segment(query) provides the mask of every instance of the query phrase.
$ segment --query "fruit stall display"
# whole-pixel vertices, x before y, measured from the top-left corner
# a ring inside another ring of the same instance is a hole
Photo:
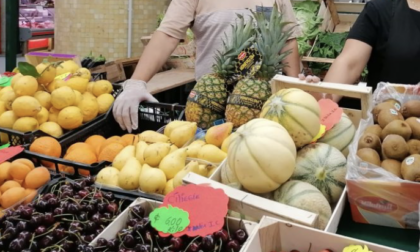
[[[89,70],[81,67],[71,60],[50,63],[46,60],[34,67],[28,63],[21,62],[16,70],[17,74],[12,77],[10,86],[0,87],[0,135],[2,144],[10,143],[12,145],[27,144],[32,142],[35,137],[44,134],[60,139],[69,136],[73,130],[86,126],[93,122],[102,118],[112,105],[114,100],[112,84],[105,80],[91,81],[91,74]]]
[[[356,135],[356,139],[351,146],[349,164],[350,169],[347,179],[349,190],[349,199],[354,220],[358,222],[409,229],[418,229],[419,216],[417,203],[420,199],[416,191],[418,191],[420,153],[419,149],[420,137],[419,109],[420,101],[417,90],[419,86],[409,86],[380,83],[373,96],[375,104],[368,119],[361,121],[360,127]],[[404,199],[400,198],[400,194],[404,194]]]

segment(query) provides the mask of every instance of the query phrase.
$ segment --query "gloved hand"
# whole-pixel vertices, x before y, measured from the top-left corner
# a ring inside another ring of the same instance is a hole
[[[318,83],[320,82],[320,78],[316,76],[312,76],[310,75],[306,76],[303,74],[299,74],[299,76],[298,76],[300,80],[305,81],[309,83]]]
[[[136,130],[138,127],[138,122],[139,104],[144,101],[153,102],[158,102],[147,90],[146,86],[146,82],[139,80],[134,80],[130,79],[123,83],[123,91],[117,98],[114,103],[113,110],[113,114],[115,119],[123,130],[127,130],[131,133],[132,130]]]

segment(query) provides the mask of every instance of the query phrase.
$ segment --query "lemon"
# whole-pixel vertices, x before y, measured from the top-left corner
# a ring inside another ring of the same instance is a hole
[[[13,130],[19,131],[22,132],[28,132],[37,130],[39,127],[38,121],[35,118],[31,117],[22,117],[18,119],[17,119],[15,123],[13,125]]]
[[[81,68],[77,70],[75,74],[76,75],[89,81],[91,78],[91,72],[86,68]]]
[[[13,90],[6,92],[0,95],[0,101],[4,102],[7,109],[10,110],[12,109],[12,104],[15,99],[16,99],[16,95]]]
[[[21,117],[31,117],[35,116],[41,111],[42,107],[38,100],[33,97],[29,96],[22,96],[15,99],[12,105],[12,109],[16,116]]]
[[[99,106],[99,114],[103,114],[107,112],[110,108],[112,105],[114,101],[114,97],[110,94],[102,94],[97,98],[97,102]]]
[[[74,92],[70,87],[66,86],[58,88],[51,93],[51,103],[53,107],[60,110],[66,107],[71,106],[75,103],[76,97],[75,93]]]
[[[76,72],[80,67],[72,60],[68,60],[63,62],[56,67],[56,76],[57,76],[68,73],[72,73],[72,74]]]
[[[93,85],[94,87],[95,82],[89,82],[87,86],[87,90],[85,91],[92,93]]]
[[[34,77],[30,76],[21,76],[23,77],[19,78],[13,86],[13,89],[17,97],[24,96],[33,96],[38,89],[38,83],[36,79]]]
[[[4,88],[0,90],[0,97],[5,93],[12,91],[13,91],[13,88],[10,86],[6,86],[8,87],[4,87]]]
[[[47,134],[57,138],[63,135],[63,131],[61,127],[55,122],[45,122],[39,126],[39,129],[43,132]]]
[[[73,77],[66,81],[65,80],[65,85],[68,86],[74,90],[76,90],[80,92],[80,93],[84,93],[86,90],[89,80],[85,79],[81,77],[76,77],[78,76],[74,77]]]
[[[51,107],[49,111],[49,116],[48,121],[51,122],[58,122],[58,115],[61,110],[59,110],[53,107]]]
[[[34,98],[36,98],[38,100],[42,107],[46,108],[48,111],[51,107],[51,94],[45,91],[38,91],[34,94]]]
[[[40,125],[48,121],[49,117],[49,113],[47,109],[43,107],[42,107],[41,111],[37,114],[35,118],[38,120],[39,125]]]
[[[109,93],[107,94],[109,94],[113,91],[113,87],[111,83],[109,81],[105,80],[102,80],[95,82],[92,88],[92,94],[97,97],[103,94]]]
[[[86,92],[82,94],[83,99],[89,99],[96,100],[96,98],[93,94],[89,92]]]
[[[4,101],[0,101],[0,115],[7,111],[6,104]]]
[[[18,73],[12,77],[11,84],[11,88],[13,88],[13,87],[19,78],[20,79],[23,75],[20,73]]]
[[[78,107],[81,111],[83,115],[83,123],[88,122],[94,119],[98,114],[99,107],[97,101],[92,99],[87,99],[82,99],[78,106]]]
[[[65,84],[64,80],[59,79],[55,79],[54,81],[50,83],[47,87],[47,90],[51,93],[56,89],[60,87],[65,86]]]
[[[76,106],[78,105],[83,98],[82,94],[78,91],[77,90],[73,90],[75,94],[75,101],[73,105]]]
[[[54,79],[56,76],[56,70],[54,66],[48,63],[41,63],[36,66],[37,71],[41,76],[37,78],[38,84],[42,84],[47,85],[54,81]]]
[[[70,130],[75,129],[82,125],[83,121],[83,116],[82,112],[78,107],[74,106],[69,106],[71,107],[67,107],[60,111],[59,115],[58,116],[58,124],[64,129]]]
[[[11,129],[12,129],[13,125],[18,118],[13,111],[6,111],[0,115],[0,127]]]

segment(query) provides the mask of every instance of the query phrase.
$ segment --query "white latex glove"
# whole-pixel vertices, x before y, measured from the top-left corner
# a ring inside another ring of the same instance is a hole
[[[147,90],[146,86],[146,82],[139,80],[134,80],[130,79],[123,83],[123,91],[117,98],[114,103],[113,114],[115,119],[123,130],[126,130],[131,133],[132,130],[136,130],[138,127],[138,122],[139,104],[144,101],[153,102],[158,102]]]
[[[309,83],[318,83],[320,82],[320,78],[316,76],[312,76],[310,75],[306,76],[303,74],[299,74],[299,78],[300,80],[305,81]]]

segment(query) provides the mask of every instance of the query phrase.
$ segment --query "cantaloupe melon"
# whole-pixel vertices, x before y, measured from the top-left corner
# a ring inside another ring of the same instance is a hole
[[[320,108],[318,103],[313,96],[299,89],[292,88],[290,89],[283,89],[272,95],[263,106],[260,117],[274,121],[280,124],[288,131],[295,143],[296,147],[301,147],[312,142],[315,136],[319,133],[320,127]]]
[[[303,181],[311,184],[321,191],[330,204],[335,204],[339,199],[345,186],[345,178],[347,169],[346,166],[346,159],[342,153],[337,149],[327,144],[321,143],[314,144],[311,144],[306,146],[297,153],[296,167],[291,179]]]
[[[330,145],[336,148],[342,152],[347,158],[348,154],[348,147],[352,141],[356,132],[356,128],[348,116],[344,112],[339,122],[331,129],[327,131],[323,137],[318,140],[318,142],[325,143]]]
[[[230,168],[245,189],[253,193],[265,193],[270,192],[276,189],[290,178],[295,167],[296,147],[292,139],[288,133],[280,124],[264,119],[254,119],[239,128],[232,136],[228,151],[227,161]]]
[[[319,190],[315,187],[308,183],[300,181],[292,180],[282,185],[282,186],[274,192],[274,197],[275,201],[291,206],[314,213],[318,214],[318,221],[315,227],[324,230],[331,216],[332,212],[331,208],[328,202]]]
[[[226,161],[224,161],[220,166],[220,170],[221,182],[226,185],[240,183],[235,174],[231,169]]]

